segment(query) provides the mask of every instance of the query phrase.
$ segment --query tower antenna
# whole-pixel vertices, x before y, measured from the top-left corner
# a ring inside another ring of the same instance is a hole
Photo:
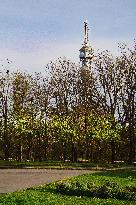
[[[84,44],[88,44],[89,43],[89,39],[88,35],[89,31],[88,22],[87,19],[84,23]]]

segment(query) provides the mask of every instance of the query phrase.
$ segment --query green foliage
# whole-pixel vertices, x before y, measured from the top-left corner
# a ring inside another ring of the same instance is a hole
[[[62,117],[54,116],[53,117],[50,123],[50,126],[54,132],[57,136],[58,141],[59,139],[58,137],[62,138],[64,140],[68,140],[68,137],[70,136],[74,137],[71,139],[75,140],[75,143],[79,138],[79,136],[85,137],[82,135],[86,134],[85,138],[87,136],[88,136],[92,139],[107,140],[112,140],[118,141],[120,139],[120,135],[121,127],[112,117],[102,116],[97,116],[93,114],[90,114],[86,116],[82,115],[75,120],[75,116],[66,116]],[[85,118],[87,122],[87,126],[86,133],[84,133],[85,122]]]
[[[112,198],[126,200],[136,200],[136,188],[132,187],[126,188],[126,189],[120,186],[116,183],[114,182],[106,181],[101,185],[97,186],[93,183],[82,184],[79,182],[62,182],[57,184],[56,187],[56,191],[59,193],[68,195],[81,196],[95,197],[102,198]]]
[[[89,129],[89,130],[92,136],[92,138],[102,140],[110,140],[110,141],[112,140],[119,141],[120,137],[121,126],[118,124],[112,116],[100,116],[90,115],[89,117],[88,115]]]

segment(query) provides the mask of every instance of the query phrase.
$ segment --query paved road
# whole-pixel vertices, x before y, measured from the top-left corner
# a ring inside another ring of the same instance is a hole
[[[0,169],[0,193],[5,193],[12,192],[24,189],[29,187],[36,186],[48,183],[59,180],[74,176],[80,175],[86,173],[93,173],[93,171],[85,170],[59,170],[41,169]]]

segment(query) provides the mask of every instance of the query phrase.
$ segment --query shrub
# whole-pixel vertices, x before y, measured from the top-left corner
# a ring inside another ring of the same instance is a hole
[[[92,183],[82,184],[79,182],[74,182],[64,181],[66,182],[61,182],[56,184],[56,191],[62,194],[70,195],[83,196],[95,197],[102,198],[108,198],[121,199],[132,200],[136,200],[136,192],[131,191],[129,191],[133,189],[129,187],[129,190],[128,188],[124,188],[120,186],[115,182],[106,181],[101,185],[96,185]]]

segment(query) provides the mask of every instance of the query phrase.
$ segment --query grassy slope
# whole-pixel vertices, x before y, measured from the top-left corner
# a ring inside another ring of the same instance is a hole
[[[52,204],[57,205],[69,204],[70,205],[74,204],[74,205],[78,204],[99,205],[136,205],[136,201],[119,200],[115,199],[107,198],[109,199],[94,198],[96,197],[71,196],[63,195],[65,194],[56,193],[55,189],[56,183],[48,185],[35,188],[31,188],[27,190],[25,190],[21,192],[17,192],[9,194],[3,195],[0,198],[0,205],[48,205]],[[91,174],[87,174],[72,178],[72,179],[69,180],[74,182],[77,181],[81,183],[81,184],[85,184],[89,182],[93,182],[97,185],[101,185],[106,180],[116,182],[121,186],[124,187],[135,187],[136,189],[136,170],[133,170],[129,171],[122,171],[107,172]]]

